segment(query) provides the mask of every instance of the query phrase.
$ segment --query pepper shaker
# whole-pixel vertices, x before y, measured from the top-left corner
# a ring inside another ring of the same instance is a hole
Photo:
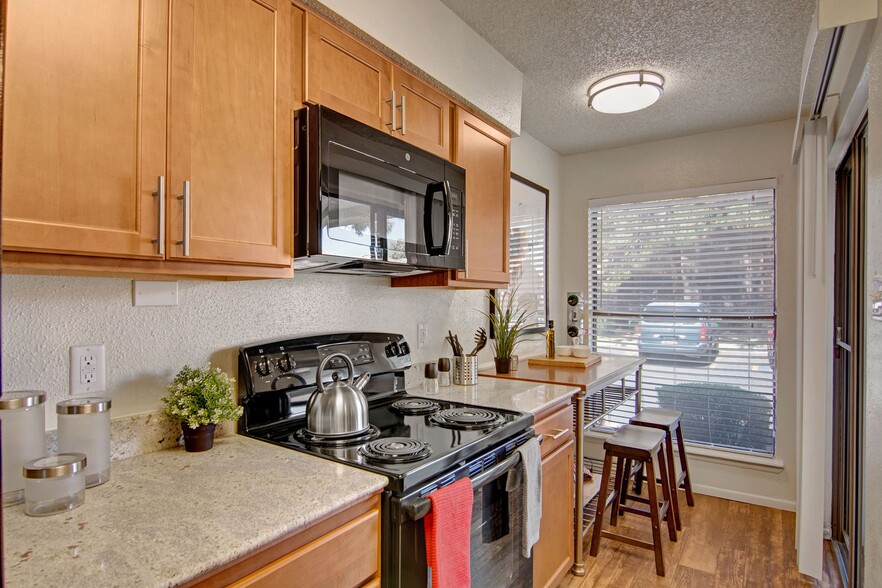
[[[451,364],[450,359],[446,357],[443,357],[438,359],[438,378],[440,387],[449,387],[452,385],[451,374]]]
[[[424,395],[437,395],[439,392],[438,385],[439,385],[437,372],[435,363],[430,362],[425,365],[425,373],[424,371],[425,379],[423,385],[423,391]]]

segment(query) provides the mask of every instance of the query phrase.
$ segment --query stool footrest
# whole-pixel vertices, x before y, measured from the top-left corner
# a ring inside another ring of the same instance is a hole
[[[600,532],[602,537],[614,540],[634,546],[654,551],[655,547],[652,543],[644,541],[623,535],[617,534],[604,530]]]

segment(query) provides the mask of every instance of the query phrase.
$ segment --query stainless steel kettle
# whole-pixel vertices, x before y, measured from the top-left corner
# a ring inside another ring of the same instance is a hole
[[[371,376],[366,372],[353,383],[354,365],[350,358],[343,353],[335,353],[327,356],[321,361],[317,369],[316,379],[317,389],[310,397],[307,404],[307,431],[312,435],[324,437],[338,437],[356,435],[366,432],[369,428],[367,400],[362,390]],[[322,375],[328,363],[335,358],[342,359],[349,369],[348,381],[340,381],[338,373],[334,371],[332,383],[326,384],[322,383]]]

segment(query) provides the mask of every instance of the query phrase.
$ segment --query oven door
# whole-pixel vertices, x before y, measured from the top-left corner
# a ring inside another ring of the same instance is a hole
[[[516,453],[472,479],[474,494],[470,533],[471,585],[477,587],[512,588],[532,586],[532,559],[523,557],[520,546],[522,505],[517,493],[504,491],[507,475],[517,464],[520,456]],[[423,518],[429,512],[424,506],[427,500],[417,492],[401,499],[390,496],[384,497],[386,513],[383,532],[383,586],[405,588],[431,586],[431,571],[427,565]]]

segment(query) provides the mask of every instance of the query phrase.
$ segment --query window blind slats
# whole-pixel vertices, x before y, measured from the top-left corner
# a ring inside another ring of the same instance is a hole
[[[774,190],[767,190],[590,207],[588,220],[591,323],[592,343],[598,352],[646,357],[643,380],[643,406],[661,406],[684,412],[683,428],[687,441],[764,454],[775,454],[775,209]],[[630,408],[624,405],[601,423],[604,428],[626,424]]]

